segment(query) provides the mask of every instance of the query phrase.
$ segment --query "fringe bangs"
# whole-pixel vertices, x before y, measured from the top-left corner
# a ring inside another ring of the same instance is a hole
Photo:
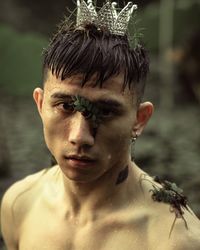
[[[50,69],[52,73],[63,80],[77,73],[82,73],[84,77],[83,78],[82,86],[95,74],[97,74],[97,78],[95,86],[99,84],[102,88],[102,83],[114,75],[118,75],[120,72],[124,72],[124,77],[123,90],[128,85],[129,89],[133,84],[137,85],[141,80],[145,79],[149,68],[149,61],[146,52],[143,47],[138,45],[135,49],[130,49],[127,37],[115,36],[110,34],[106,34],[102,32],[93,32],[93,30],[88,31],[82,30],[76,30],[62,34],[58,33],[57,37],[55,37],[46,50],[44,54],[44,62],[43,66],[44,70],[48,68]]]

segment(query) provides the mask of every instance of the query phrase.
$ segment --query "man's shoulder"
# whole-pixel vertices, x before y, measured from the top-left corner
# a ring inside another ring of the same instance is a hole
[[[143,195],[143,201],[148,212],[149,218],[149,228],[151,228],[150,233],[151,237],[152,245],[157,245],[159,246],[163,244],[163,249],[187,250],[192,249],[200,249],[200,221],[188,205],[186,198],[180,189],[173,183],[166,181],[159,183],[155,179],[151,177],[146,174],[142,174],[140,180],[140,185]]]
[[[153,240],[153,242],[157,242],[157,244],[163,246],[163,249],[184,250],[200,250],[200,221],[191,209],[187,205],[187,209],[183,208],[182,211],[182,215],[178,214],[176,210],[169,204],[165,203],[157,203],[156,204],[154,200],[151,208],[151,212],[150,225],[152,229],[151,235]]]
[[[34,201],[35,195],[40,183],[42,182],[38,181],[45,176],[48,170],[44,170],[28,176],[21,180],[16,182],[11,186],[7,190],[4,195],[1,202],[1,228],[2,234],[6,244],[9,249],[17,249],[18,235],[18,230],[20,226],[31,207]]]
[[[23,210],[21,205],[18,204],[23,204],[24,209],[26,206],[34,197],[32,196],[28,200],[27,197],[31,195],[29,194],[32,193],[33,194],[35,189],[41,184],[40,180],[45,177],[48,170],[49,169],[44,169],[36,173],[29,175],[23,179],[16,182],[9,187],[3,196],[1,203],[1,207],[2,213],[7,213],[12,210],[13,213]]]
[[[200,222],[196,216],[195,215],[191,215],[194,217],[192,218],[190,214],[189,216],[186,211],[184,218],[186,223],[187,223],[187,227],[179,220],[175,226],[170,238],[169,239],[171,244],[174,248],[171,249],[180,250],[199,250],[200,248]]]
[[[5,193],[3,197],[2,202],[5,203],[5,202],[11,204],[9,203],[13,204],[18,196],[22,196],[26,191],[30,190],[37,181],[45,174],[46,170],[47,169],[45,169],[36,173],[29,175],[22,179],[18,181],[17,181],[10,186]]]

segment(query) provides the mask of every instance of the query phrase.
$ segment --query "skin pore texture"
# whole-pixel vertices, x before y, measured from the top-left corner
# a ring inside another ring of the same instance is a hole
[[[149,191],[152,187],[153,179],[146,174],[145,178],[151,181],[140,182],[141,178],[145,173],[131,160],[130,151],[130,141],[132,136],[141,134],[153,111],[153,105],[147,101],[137,106],[135,93],[127,88],[122,92],[123,73],[112,77],[105,82],[102,88],[92,87],[95,76],[81,88],[81,75],[75,75],[62,81],[49,71],[43,90],[39,88],[35,89],[33,95],[43,124],[45,140],[48,148],[57,161],[58,165],[30,176],[15,184],[9,189],[4,197],[1,215],[3,234],[9,250],[41,250],[45,249],[52,250],[128,250],[132,249],[143,250],[180,250],[200,249],[199,237],[200,233],[198,220],[192,211],[183,210],[188,226],[187,230],[183,221],[178,219],[169,239],[169,235],[175,214],[170,211],[169,204],[154,202]],[[86,118],[81,112],[72,110],[68,103],[77,95],[97,105],[102,109],[101,122],[94,137],[92,120]]]

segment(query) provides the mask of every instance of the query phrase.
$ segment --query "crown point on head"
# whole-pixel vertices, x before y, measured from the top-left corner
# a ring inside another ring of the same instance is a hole
[[[87,0],[87,4],[84,0],[77,0],[77,26],[80,27],[86,23],[94,23],[100,31],[102,28],[103,30],[107,29],[111,34],[123,36],[127,33],[128,25],[130,19],[134,10],[137,9],[137,5],[130,2],[118,13],[116,8],[117,4],[116,2],[112,2],[112,4],[110,0],[107,0],[100,10],[97,12],[93,4],[93,0]]]

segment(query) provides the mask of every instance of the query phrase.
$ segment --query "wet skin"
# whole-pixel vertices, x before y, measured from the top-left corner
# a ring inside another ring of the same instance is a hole
[[[43,124],[46,144],[59,164],[48,171],[43,171],[30,176],[11,187],[4,197],[2,208],[2,226],[4,238],[9,250],[34,250],[41,250],[45,249],[52,250],[128,250],[132,249],[145,250],[183,250],[199,249],[200,243],[197,238],[200,234],[198,218],[186,211],[184,214],[189,230],[187,231],[182,220],[177,221],[170,239],[169,234],[175,216],[169,210],[169,205],[157,203],[153,201],[149,192],[152,187],[153,180],[149,177],[150,181],[143,182],[141,189],[140,181],[141,175],[145,173],[131,161],[130,152],[130,142],[131,136],[140,135],[152,113],[153,107],[149,102],[143,103],[137,108],[134,91],[121,91],[123,75],[119,75],[110,79],[104,84],[102,89],[92,87],[94,79],[92,79],[81,89],[81,75],[75,76],[62,81],[49,73],[43,89],[35,88],[34,96]],[[73,112],[68,105],[74,95],[82,97],[96,104],[104,110],[102,120],[94,137],[93,124],[80,111]]]
[[[129,156],[130,139],[132,134],[136,132],[141,133],[143,127],[151,114],[152,109],[151,104],[147,103],[141,105],[140,111],[137,113],[136,104],[136,97],[127,88],[123,93],[121,89],[123,82],[123,74],[112,78],[105,83],[102,89],[98,87],[93,88],[95,78],[88,82],[82,89],[81,84],[81,75],[70,78],[62,81],[50,73],[44,87],[44,92],[39,89],[35,89],[35,98],[44,126],[44,133],[47,146],[56,159],[64,174],[68,178],[75,181],[90,183],[95,181],[100,178],[109,171],[113,173],[118,173],[128,164]],[[93,136],[92,125],[80,112],[72,112],[69,106],[71,99],[74,95],[78,95],[98,105],[103,110],[102,121],[98,128],[97,136]],[[72,158],[73,155],[89,158],[88,162],[79,161]]]

